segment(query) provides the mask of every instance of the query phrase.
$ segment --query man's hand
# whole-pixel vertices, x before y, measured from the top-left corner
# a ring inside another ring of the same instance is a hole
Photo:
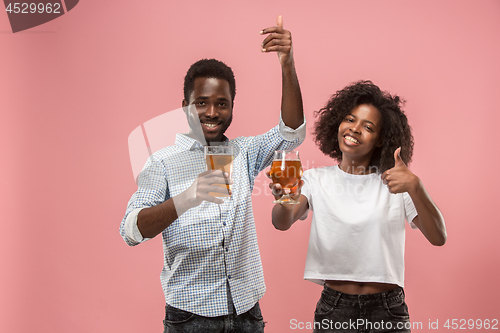
[[[275,27],[271,27],[264,29],[260,33],[263,35],[268,34],[268,35],[261,44],[262,52],[277,52],[281,66],[289,66],[293,64],[292,40],[290,31],[283,29],[283,19],[281,15],[277,17],[277,24]]]
[[[401,148],[397,148],[394,153],[395,162],[395,166],[391,169],[387,170],[383,173],[382,178],[383,182],[387,185],[390,193],[394,194],[398,193],[411,192],[415,190],[418,186],[420,181],[419,178],[410,171],[401,158],[400,155]]]
[[[152,238],[159,234],[173,223],[180,216],[189,209],[198,206],[204,201],[212,202],[217,204],[221,204],[225,201],[208,194],[211,192],[227,194],[231,195],[231,191],[215,184],[232,184],[232,181],[228,180],[228,175],[219,170],[209,170],[198,175],[198,176],[189,188],[183,192],[155,206],[149,207],[141,210],[137,217],[137,226],[141,234],[145,238]]]
[[[232,184],[232,181],[228,181],[228,175],[219,170],[210,170],[200,173],[189,188],[174,198],[174,203],[177,214],[179,216],[187,210],[200,205],[204,200],[218,204],[222,204],[225,202],[221,199],[213,196],[208,193],[212,192],[231,195],[231,191],[217,184]]]

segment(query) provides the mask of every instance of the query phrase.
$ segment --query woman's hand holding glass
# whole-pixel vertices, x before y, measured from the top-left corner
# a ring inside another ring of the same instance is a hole
[[[301,189],[304,185],[304,181],[300,180],[296,186],[292,188],[285,188],[284,190],[280,183],[273,182],[269,183],[269,187],[271,190],[271,192],[275,199],[275,201],[279,201],[283,195],[288,195],[294,202],[287,202],[288,204],[282,206],[288,206],[291,208],[295,207],[290,203],[299,203],[299,199],[301,195]],[[272,180],[272,178],[269,171],[267,171],[266,174],[268,178]]]
[[[295,204],[299,203],[298,199],[300,196],[300,189],[303,183],[301,179],[302,175],[302,169],[298,151],[287,151],[279,150],[275,152],[274,159],[270,170],[265,174],[274,182],[269,185],[275,197],[274,203],[291,204]]]

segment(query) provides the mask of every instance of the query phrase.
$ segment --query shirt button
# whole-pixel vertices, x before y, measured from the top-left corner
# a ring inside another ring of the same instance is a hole
[[[231,279],[231,275],[228,275],[228,279]]]
[[[226,252],[228,252],[228,248],[226,246]]]
[[[226,222],[223,222],[223,225],[226,226]]]

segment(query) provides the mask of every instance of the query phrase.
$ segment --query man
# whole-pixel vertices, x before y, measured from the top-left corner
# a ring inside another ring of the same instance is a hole
[[[265,292],[265,287],[252,210],[251,195],[255,176],[272,162],[274,151],[278,149],[293,149],[303,141],[305,136],[305,124],[300,89],[293,60],[291,34],[283,28],[282,19],[279,15],[277,26],[265,29],[260,33],[267,35],[262,44],[262,52],[277,52],[282,69],[282,100],[280,124],[264,134],[253,137],[242,137],[229,140],[223,135],[231,123],[234,98],[236,89],[232,70],[223,63],[216,60],[201,60],[192,65],[185,77],[183,107],[187,113],[190,126],[190,134],[177,134],[175,145],[162,149],[151,156],[138,179],[138,189],[129,202],[125,216],[121,224],[120,233],[128,245],[136,245],[161,233],[164,247],[164,267],[161,274],[161,280],[166,300],[165,332],[263,332],[264,324],[258,302]],[[221,187],[214,185],[227,183],[227,176],[220,171],[206,171],[203,149],[205,142],[209,145],[222,144],[233,146],[236,152],[233,164],[232,186],[228,197],[223,199],[212,196],[208,192],[221,192]]]

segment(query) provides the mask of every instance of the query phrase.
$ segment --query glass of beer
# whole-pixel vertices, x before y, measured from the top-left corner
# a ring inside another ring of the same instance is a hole
[[[291,194],[285,194],[279,199],[272,202],[274,203],[296,204],[300,202],[294,199],[289,195],[293,194],[302,176],[303,171],[298,151],[277,150],[274,154],[274,159],[271,166],[270,175],[273,182],[281,185],[282,189],[289,189]]]
[[[204,154],[207,167],[207,170],[220,170],[227,173],[229,175],[226,180],[226,184],[214,184],[223,187],[220,192],[209,192],[209,196],[210,195],[217,197],[230,197],[228,190],[232,187],[228,184],[232,178],[233,165],[234,155],[234,150],[233,146],[204,146]]]

